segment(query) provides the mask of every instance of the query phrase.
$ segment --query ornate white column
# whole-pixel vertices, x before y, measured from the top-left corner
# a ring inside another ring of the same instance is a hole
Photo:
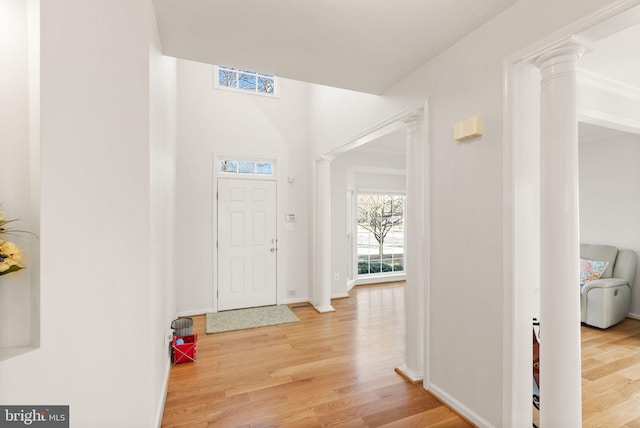
[[[317,256],[318,266],[314,298],[312,303],[318,312],[330,312],[335,310],[331,305],[331,236],[332,232],[331,227],[331,161],[335,158],[327,156],[323,156],[322,158],[316,161],[317,179],[317,252]]]
[[[424,325],[426,270],[426,252],[428,244],[425,233],[426,212],[425,207],[425,172],[428,167],[425,161],[424,136],[421,132],[424,112],[420,110],[407,117],[404,121],[407,131],[407,145],[406,164],[407,186],[405,214],[405,227],[406,231],[405,258],[406,284],[405,288],[406,338],[405,363],[395,370],[413,382],[417,382],[423,380],[424,366]]]
[[[580,299],[579,290],[579,205],[578,180],[578,145],[576,105],[576,64],[585,48],[572,40],[566,44],[543,54],[536,62],[541,71],[541,134],[540,243],[541,258],[540,311],[541,316],[540,377],[541,419],[539,424],[543,427],[580,427],[582,422],[581,385]]]

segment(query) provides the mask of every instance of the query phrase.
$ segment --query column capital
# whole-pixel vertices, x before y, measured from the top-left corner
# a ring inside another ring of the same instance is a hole
[[[407,127],[407,136],[410,137],[417,135],[417,131],[419,126],[424,120],[424,109],[421,108],[413,111],[403,118],[402,121]]]
[[[421,108],[413,111],[406,116],[401,119],[401,120],[405,125],[410,126],[414,126],[419,122],[424,120],[424,110],[425,109]]]
[[[585,40],[575,36],[571,36],[544,52],[534,60],[535,65],[540,69],[543,74],[548,73],[554,73],[554,67],[564,63],[575,64],[584,53],[592,50],[591,44]]]
[[[327,155],[323,155],[316,159],[316,161],[319,165],[323,165],[324,164],[329,165],[334,159],[335,161],[335,156]]]

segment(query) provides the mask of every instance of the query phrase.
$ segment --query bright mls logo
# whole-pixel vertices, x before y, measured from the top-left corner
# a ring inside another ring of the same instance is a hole
[[[69,406],[0,406],[0,428],[21,427],[44,427],[69,428]]]

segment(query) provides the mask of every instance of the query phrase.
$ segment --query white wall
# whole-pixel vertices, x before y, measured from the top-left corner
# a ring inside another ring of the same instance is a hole
[[[149,53],[149,100],[150,179],[150,232],[151,264],[149,296],[150,308],[150,333],[149,337],[151,353],[152,382],[150,386],[156,406],[156,420],[161,421],[170,367],[167,361],[167,343],[165,337],[169,331],[170,323],[176,316],[175,279],[174,263],[175,259],[175,201],[176,175],[176,113],[177,67],[176,60],[162,55],[160,41],[155,21],[151,27],[152,37]]]
[[[313,145],[313,154],[315,158],[341,146],[345,143],[367,131],[373,126],[387,119],[410,105],[412,101],[403,96],[398,98],[394,97],[381,96],[318,85],[310,85],[310,107],[309,114],[310,122],[309,127]],[[420,100],[421,92],[415,97],[415,101]]]
[[[310,196],[312,163],[309,156],[308,127],[308,84],[281,79],[281,97],[277,98],[232,92],[213,88],[213,66],[189,61],[178,60],[178,123],[176,241],[176,289],[179,312],[190,314],[212,311],[216,307],[213,292],[216,280],[214,243],[216,237],[214,201],[214,155],[247,156],[277,160],[278,198],[278,302],[306,300],[309,296],[309,253],[311,202]],[[298,216],[293,230],[286,230],[285,213],[294,213]],[[294,183],[288,183],[287,176],[294,176]]]
[[[373,153],[359,150],[347,152],[339,155],[332,161],[331,167],[332,219],[332,254],[331,258],[332,268],[332,288],[331,293],[333,297],[344,297],[348,290],[349,264],[352,260],[348,243],[348,220],[347,189],[361,189],[383,191],[406,191],[406,185],[404,147],[406,143],[406,137],[404,132],[394,133],[400,147],[400,153]],[[334,279],[337,273],[338,279]]]
[[[169,363],[167,349],[158,333],[168,328],[174,308],[164,284],[153,283],[159,276],[160,260],[171,260],[170,231],[160,234],[158,229],[170,222],[170,215],[158,211],[161,204],[170,213],[172,209],[170,197],[156,190],[171,182],[171,65],[159,59],[153,10],[150,1],[65,0],[41,3],[41,162],[42,184],[41,231],[42,274],[41,345],[39,349],[3,362],[0,366],[0,402],[7,404],[69,404],[72,426],[111,427],[115,426],[148,427],[157,422],[162,383]],[[151,112],[150,101],[161,104]]]
[[[605,0],[573,0],[565,2],[522,0],[411,74],[379,97],[356,94],[344,95],[315,86],[311,109],[315,152],[321,155],[396,113],[409,108],[425,97],[429,96],[429,141],[430,225],[431,237],[429,261],[430,294],[426,312],[426,329],[429,339],[429,348],[426,354],[428,387],[479,425],[503,426],[503,386],[503,236],[502,157],[503,59],[609,3]],[[452,124],[475,115],[482,115],[485,121],[484,137],[457,144],[452,138]]]
[[[580,143],[579,149],[580,187],[580,226],[581,242],[612,245],[633,250],[640,255],[640,187],[640,170],[637,166],[640,159],[640,135],[630,134],[622,134],[612,138],[592,140]],[[640,319],[640,259],[632,289],[630,315]]]

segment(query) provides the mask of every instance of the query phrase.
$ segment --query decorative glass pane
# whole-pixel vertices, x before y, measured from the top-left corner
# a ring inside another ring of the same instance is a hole
[[[254,74],[239,73],[238,78],[238,88],[246,90],[255,91],[256,87],[257,76]]]
[[[255,174],[255,162],[240,161],[239,164],[238,172],[240,173],[244,173]]]
[[[255,162],[249,161],[227,160],[221,160],[219,168],[220,172],[231,173],[251,174],[264,175],[273,175],[273,162]]]
[[[266,93],[270,94],[274,94],[275,86],[275,82],[273,77],[267,77],[262,75],[258,75],[258,92]]]
[[[256,166],[257,170],[257,174],[266,175],[270,175],[273,173],[272,170],[272,163],[257,163]]]
[[[220,163],[220,170],[221,172],[225,172],[236,173],[238,165],[237,166],[237,161],[222,160]]]
[[[227,88],[250,92],[256,94],[257,93],[276,97],[278,92],[276,86],[278,84],[276,76],[264,73],[259,73],[254,71],[246,70],[223,66],[216,66],[215,70],[215,86],[218,88]]]
[[[219,85],[221,86],[234,88],[237,87],[237,73],[230,69],[223,68],[219,68],[218,79],[219,77]]]

